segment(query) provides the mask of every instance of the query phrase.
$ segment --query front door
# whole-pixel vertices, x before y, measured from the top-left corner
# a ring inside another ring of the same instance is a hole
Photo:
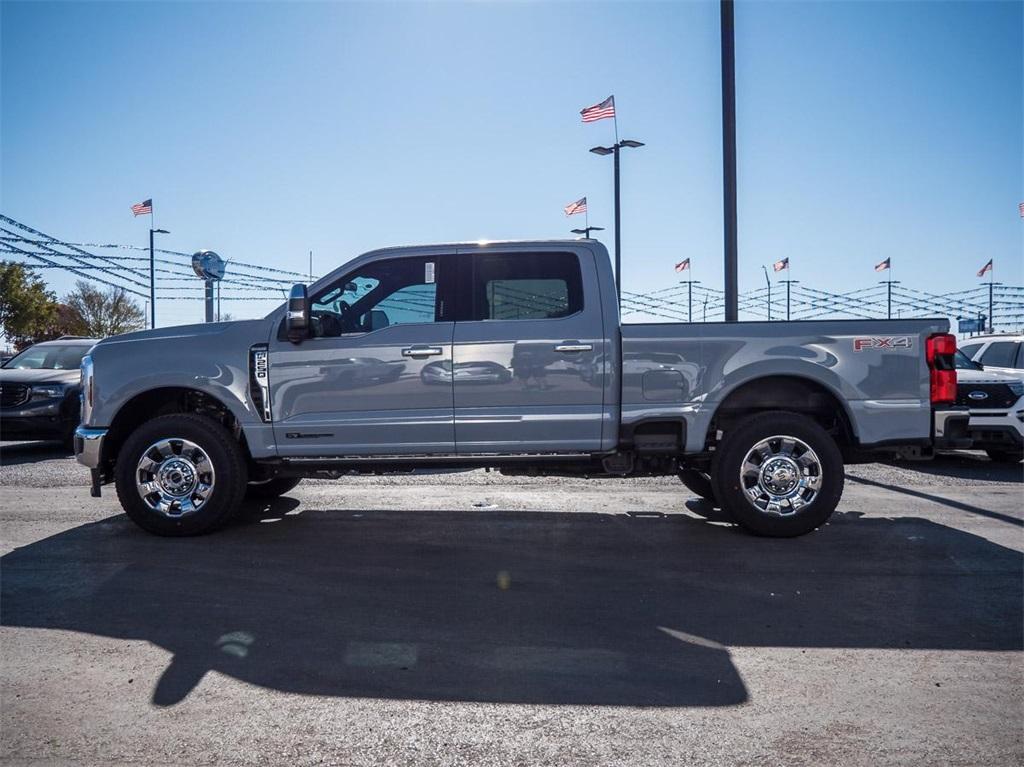
[[[344,456],[454,453],[452,361],[453,322],[446,319],[443,296],[450,256],[384,258],[365,263],[310,297],[312,336],[296,345],[278,336],[270,343],[270,379],[275,438],[280,456]]]
[[[460,308],[455,330],[453,359],[456,447],[459,454],[488,453],[587,452],[601,449],[604,414],[606,350],[598,284],[592,256],[586,252],[511,252],[470,253],[460,257]]]

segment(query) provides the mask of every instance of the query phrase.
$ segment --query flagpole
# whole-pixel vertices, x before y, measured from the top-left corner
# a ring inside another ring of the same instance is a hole
[[[154,206],[152,200],[150,200],[150,208],[151,224],[149,234],[150,264],[150,323],[151,329],[155,329],[155,270],[154,241],[155,225]]]
[[[615,139],[615,143],[618,144],[619,140],[619,137],[617,125],[617,109],[615,109],[614,98],[614,94],[612,95],[613,105],[613,119]]]

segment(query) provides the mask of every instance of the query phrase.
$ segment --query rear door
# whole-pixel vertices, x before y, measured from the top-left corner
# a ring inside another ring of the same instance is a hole
[[[600,450],[606,374],[605,333],[593,256],[588,252],[511,252],[474,252],[460,255],[459,307],[453,342],[453,367],[456,449],[459,454],[494,453],[583,452]]]
[[[451,375],[453,321],[447,315],[446,291],[454,255],[382,258],[362,264],[310,297],[313,337],[295,346],[280,336],[270,343],[270,374],[275,438],[280,456],[344,456],[454,453],[453,390]]]

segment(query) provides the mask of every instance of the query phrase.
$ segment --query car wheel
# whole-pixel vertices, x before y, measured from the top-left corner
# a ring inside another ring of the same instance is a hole
[[[712,462],[712,483],[719,501],[740,525],[753,533],[775,537],[792,537],[808,533],[826,522],[834,511],[841,497],[844,483],[844,469],[840,450],[830,435],[809,417],[786,412],[766,412],[746,419],[736,427],[726,432]]]
[[[173,414],[155,418],[145,423],[129,436],[119,451],[115,471],[115,483],[119,501],[130,519],[148,532],[169,536],[188,536],[210,532],[225,523],[238,508],[246,491],[247,467],[242,449],[227,429],[209,418],[190,414]]]
[[[1018,463],[1024,460],[1024,451],[989,450],[986,450],[987,455],[992,461],[1002,463]]]
[[[288,492],[298,485],[302,478],[290,477],[278,477],[267,480],[257,481],[252,481],[248,483],[245,494],[246,499],[270,499],[278,497]]]
[[[713,486],[709,475],[696,469],[688,468],[681,468],[678,473],[679,478],[686,488],[698,496],[714,503],[716,500]]]

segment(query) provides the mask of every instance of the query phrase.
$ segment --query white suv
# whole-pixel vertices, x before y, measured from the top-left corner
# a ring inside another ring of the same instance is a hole
[[[1024,334],[979,335],[966,340],[958,346],[968,358],[985,366],[985,370],[994,370],[1024,376]]]
[[[962,349],[957,352],[955,359],[957,371],[957,394],[956,405],[968,406],[970,417],[968,429],[974,448],[984,450],[993,461],[1015,463],[1024,459],[1024,371],[1006,372],[991,369],[969,359]]]

